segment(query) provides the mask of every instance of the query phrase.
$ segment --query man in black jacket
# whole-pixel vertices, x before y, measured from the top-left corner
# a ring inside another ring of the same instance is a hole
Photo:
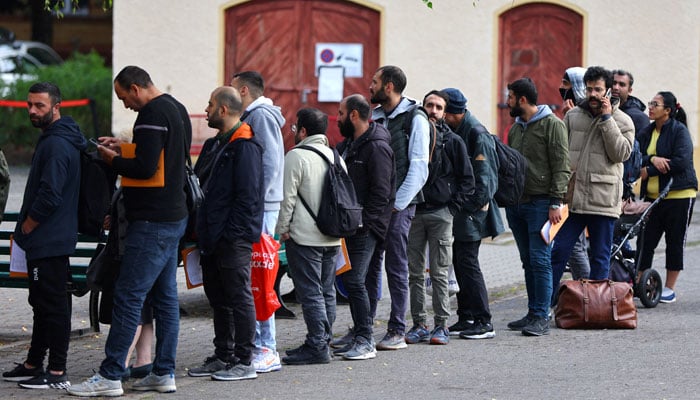
[[[376,351],[372,329],[373,322],[370,313],[370,304],[365,282],[368,268],[378,242],[385,237],[390,221],[395,198],[395,178],[394,156],[390,143],[390,133],[381,125],[369,122],[370,104],[361,94],[354,94],[341,101],[338,114],[338,124],[341,134],[347,139],[338,145],[338,150],[345,160],[349,176],[351,177],[359,202],[363,207],[363,227],[354,235],[345,239],[347,249],[352,269],[341,275],[343,284],[347,291],[354,326],[348,336],[334,341],[330,345],[336,348],[334,354],[353,360],[362,360],[376,357]]]
[[[634,79],[632,74],[624,70],[618,69],[612,71],[613,77],[613,83],[611,91],[612,98],[619,98],[619,109],[624,112],[632,118],[635,128],[635,134],[637,134],[650,123],[649,117],[645,111],[646,107],[644,103],[636,97],[631,95],[633,88]]]
[[[251,283],[251,266],[252,244],[260,240],[264,206],[263,166],[262,161],[263,146],[246,123],[239,120],[243,110],[240,95],[234,87],[220,87],[213,91],[206,109],[209,126],[218,130],[217,135],[206,143],[197,165],[197,173],[206,178],[201,182],[205,192],[205,200],[198,210],[196,228],[201,257],[204,289],[213,311],[215,354],[204,361],[203,365],[190,369],[188,374],[195,377],[210,376],[215,380],[230,381],[257,378],[256,369],[252,363],[255,332],[255,311]]]
[[[414,325],[405,336],[406,343],[411,344],[428,341],[432,344],[443,345],[449,343],[449,332],[446,325],[450,314],[448,283],[449,268],[452,263],[453,217],[461,210],[467,199],[474,191],[474,175],[468,159],[466,146],[463,140],[451,131],[444,121],[445,111],[449,98],[445,92],[433,90],[424,97],[423,105],[431,122],[436,125],[436,136],[431,151],[428,180],[422,189],[424,201],[416,206],[416,213],[410,228],[408,246],[410,306]],[[429,272],[432,283],[432,302],[434,314],[434,329],[430,332],[426,324],[425,290],[426,244],[429,252]]]
[[[25,250],[29,277],[29,301],[34,313],[32,339],[26,360],[14,369],[3,373],[4,380],[20,382],[21,387],[41,389],[63,389],[70,385],[66,375],[66,363],[71,322],[70,309],[66,302],[66,279],[69,268],[69,256],[74,252],[77,240],[79,179],[74,178],[80,175],[80,152],[86,148],[87,143],[78,126],[70,117],[60,117],[61,94],[58,87],[48,82],[34,84],[30,87],[27,102],[30,120],[33,126],[42,129],[35,151],[14,236],[16,244]],[[48,349],[49,354],[47,370],[42,367]]]

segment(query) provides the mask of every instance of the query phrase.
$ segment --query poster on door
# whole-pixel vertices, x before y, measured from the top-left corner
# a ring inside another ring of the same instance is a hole
[[[363,77],[363,44],[359,43],[317,43],[315,49],[315,76],[319,75],[320,67],[325,67],[340,66],[344,67],[344,76],[352,78],[359,77]]]

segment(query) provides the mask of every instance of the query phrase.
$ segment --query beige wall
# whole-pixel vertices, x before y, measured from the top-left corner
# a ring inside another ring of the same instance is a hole
[[[369,5],[382,13],[383,24],[380,56],[383,64],[401,65],[408,77],[407,95],[419,98],[430,89],[451,86],[462,88],[469,100],[468,106],[490,129],[496,125],[495,105],[499,100],[496,95],[498,14],[528,2],[511,0],[484,0],[475,2],[464,0],[433,0],[434,7],[431,11],[419,0],[368,0],[355,2]],[[700,18],[700,2],[693,1],[619,0],[579,0],[554,2],[574,9],[584,15],[583,64],[629,69],[635,76],[634,95],[646,102],[659,90],[672,90],[689,114],[691,131],[695,140],[698,124],[700,29],[696,21]],[[196,1],[173,0],[119,0],[114,3],[114,73],[125,65],[136,64],[148,70],[157,86],[181,100],[191,113],[202,113],[212,89],[223,83],[223,9],[243,1],[200,0]],[[130,127],[136,114],[127,110],[114,98],[113,130],[117,132]]]

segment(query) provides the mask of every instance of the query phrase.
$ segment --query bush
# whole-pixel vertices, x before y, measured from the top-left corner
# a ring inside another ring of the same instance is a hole
[[[61,116],[70,116],[76,120],[86,137],[109,135],[111,131],[112,69],[104,66],[104,60],[94,51],[88,54],[75,54],[61,65],[36,69],[30,73],[37,78],[30,81],[19,81],[8,87],[8,94],[3,98],[26,101],[28,90],[31,85],[37,82],[46,81],[56,84],[61,90],[63,100],[72,100],[90,98],[95,101],[97,112],[97,133],[93,120],[93,116],[89,106],[79,107],[61,107]],[[8,148],[19,149],[28,148],[33,149],[41,131],[31,125],[26,108],[18,108],[0,107],[0,148]]]

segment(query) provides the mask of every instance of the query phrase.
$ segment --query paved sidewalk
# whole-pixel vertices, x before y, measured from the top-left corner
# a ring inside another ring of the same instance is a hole
[[[141,393],[130,390],[130,383],[125,386],[126,398],[161,399],[224,398],[262,399],[389,399],[411,398],[518,399],[548,398],[593,399],[613,398],[626,399],[700,399],[695,373],[700,352],[697,336],[700,325],[697,309],[700,302],[700,272],[691,261],[678,281],[678,303],[646,309],[639,304],[639,328],[631,331],[567,331],[553,328],[550,337],[528,338],[506,329],[507,322],[521,317],[526,311],[522,273],[517,250],[508,233],[493,242],[485,242],[481,248],[481,261],[487,285],[492,295],[493,322],[497,333],[496,339],[472,341],[454,339],[448,346],[412,345],[406,350],[379,352],[375,360],[353,362],[334,360],[328,365],[284,366],[282,371],[260,375],[257,380],[227,383],[187,377],[185,368],[197,365],[213,353],[211,313],[202,289],[187,290],[180,271],[180,300],[183,311],[178,352],[177,392],[172,394]],[[26,291],[19,289],[0,289],[0,359],[0,371],[6,371],[25,358],[31,330],[31,311],[26,301]],[[102,332],[75,337],[71,343],[68,364],[70,380],[75,384],[92,375],[104,356],[104,343],[109,326],[102,325]],[[305,333],[303,318],[277,321],[279,352],[302,344]],[[32,391],[18,388],[15,383],[0,381],[1,398],[25,399],[65,397],[61,391]],[[87,297],[73,300],[73,328],[89,328]],[[700,257],[700,223],[697,215],[688,236],[687,261]],[[390,300],[386,296],[379,304],[375,333],[378,338],[385,332]],[[339,334],[343,333],[351,321],[348,306],[339,306],[334,331]],[[663,275],[663,251],[657,251],[656,269]],[[300,315],[299,305],[291,305],[294,311]],[[13,203],[9,210],[19,209],[19,204]],[[282,287],[290,288],[290,282],[286,279]]]

